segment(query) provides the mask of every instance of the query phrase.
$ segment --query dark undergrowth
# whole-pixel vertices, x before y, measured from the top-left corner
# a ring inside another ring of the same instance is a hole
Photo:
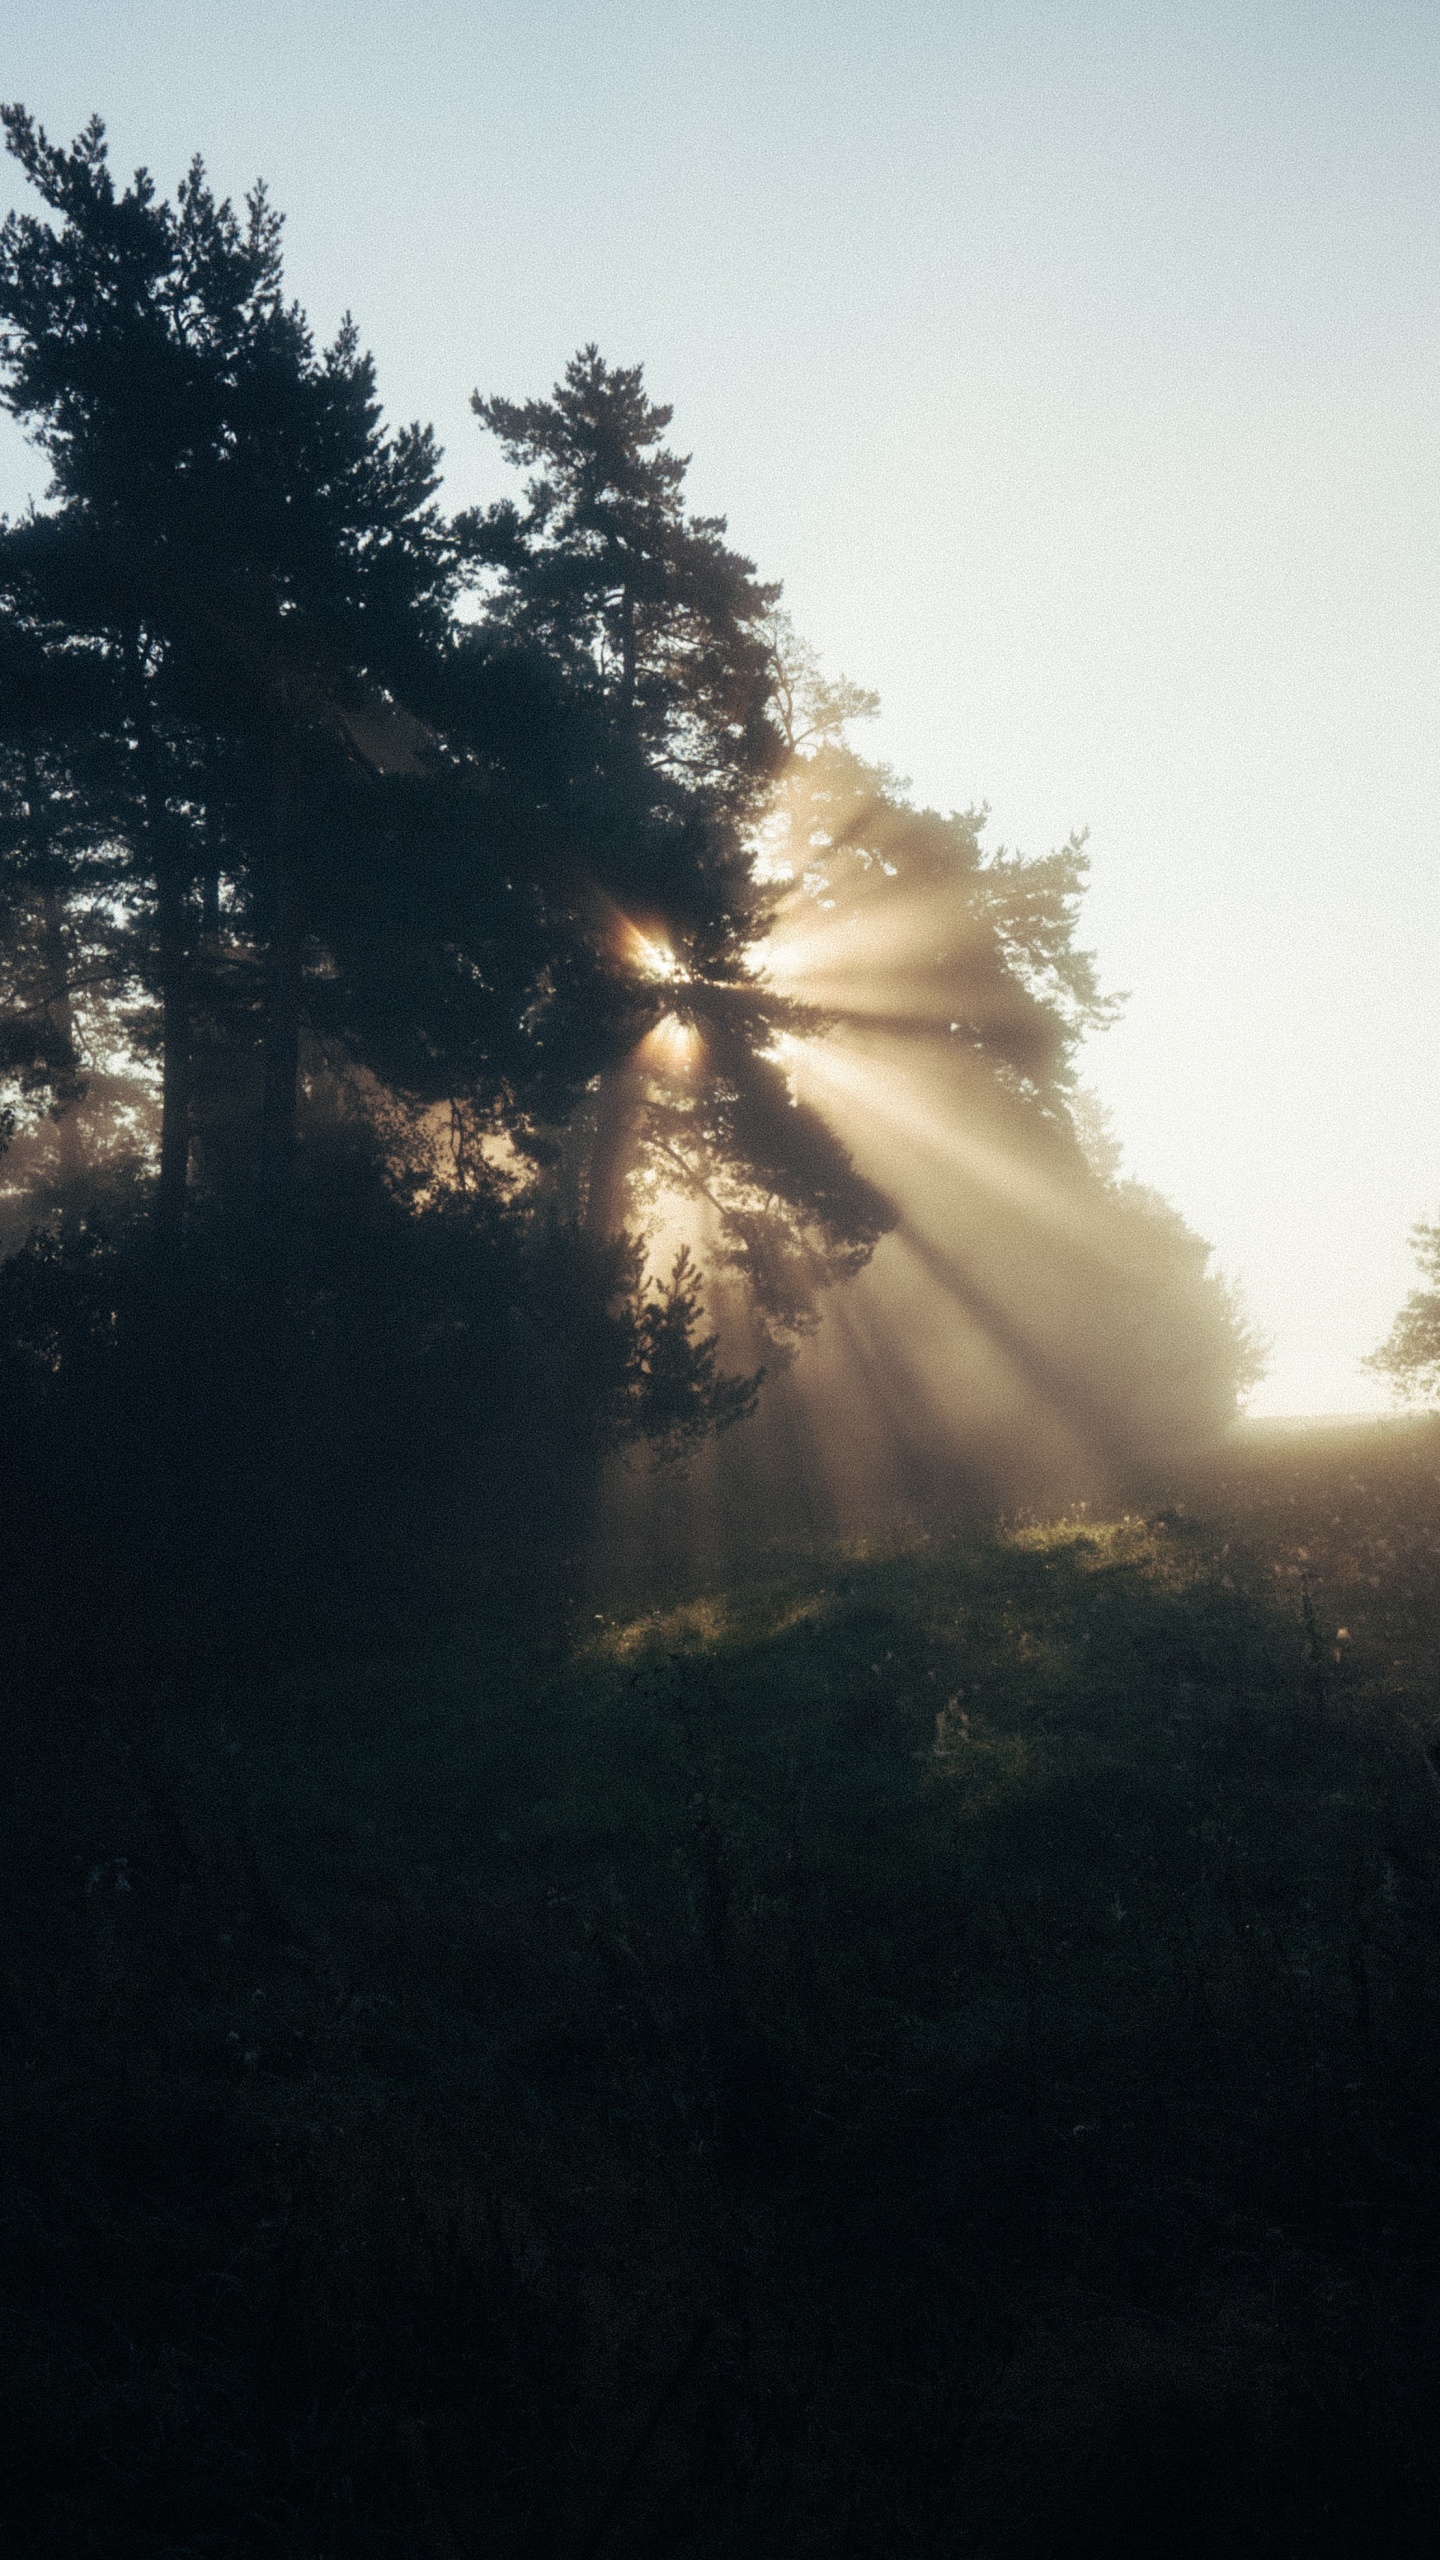
[[[1440,2489],[1440,1794],[1429,1746],[1440,1730],[1440,1441],[1422,1427],[1262,1442],[1134,1517],[1023,1527],[890,1555],[809,1555],[741,1588],[536,1646],[477,1635],[422,1660],[17,1717],[4,1847],[4,2496],[15,2554],[592,2560],[860,2555],[1388,2555],[1432,2548]]]

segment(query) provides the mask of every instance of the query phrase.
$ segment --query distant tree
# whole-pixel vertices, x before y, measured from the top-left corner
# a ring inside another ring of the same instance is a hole
[[[1360,1364],[1389,1385],[1397,1400],[1408,1405],[1440,1400],[1440,1223],[1419,1222],[1412,1231],[1411,1241],[1416,1263],[1429,1286],[1410,1293],[1384,1342]]]

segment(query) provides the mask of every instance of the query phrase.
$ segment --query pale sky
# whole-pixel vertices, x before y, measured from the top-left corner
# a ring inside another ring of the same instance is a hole
[[[886,707],[869,740],[941,806],[990,803],[993,839],[1037,853],[1088,825],[1094,868],[1086,937],[1130,1005],[1087,1062],[1137,1175],[1163,1189],[1211,1242],[1277,1349],[1257,1411],[1330,1411],[1385,1402],[1356,1369],[1413,1281],[1405,1231],[1440,1208],[1440,456],[1440,10],[1402,0],[952,6],[591,0],[255,0],[0,0],[0,84],[65,140],[98,107],[122,174],[143,159],[167,192],[197,148],[226,192],[264,175],[287,218],[289,278],[323,335],[353,307],[392,415],[436,422],[455,500],[495,494],[504,476],[466,409],[469,390],[542,393],[589,337],[673,403],[695,502],[722,512],[829,664],[879,688]],[[40,494],[40,473],[8,427],[0,437],[0,506]]]

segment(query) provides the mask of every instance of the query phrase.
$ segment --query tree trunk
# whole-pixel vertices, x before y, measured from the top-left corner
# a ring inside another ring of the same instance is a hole
[[[128,635],[125,650],[127,683],[145,820],[146,849],[157,900],[158,948],[162,1027],[162,1116],[159,1178],[154,1217],[155,1256],[162,1276],[162,1297],[168,1298],[178,1284],[182,1253],[190,1138],[189,900],[186,870],[167,804],[160,752],[145,696],[138,632]]]
[[[54,1080],[60,1089],[51,1109],[56,1131],[58,1181],[63,1193],[68,1193],[80,1173],[82,1160],[78,1107],[84,1088],[69,980],[70,962],[60,893],[52,881],[42,891],[42,925],[48,1013],[57,1048],[63,1048],[71,1062],[69,1071]],[[69,1201],[62,1204],[62,1222],[68,1223],[71,1213]]]
[[[125,637],[124,666],[144,822],[145,853],[156,898],[161,1026],[162,1104],[159,1176],[152,1222],[153,1280],[147,1323],[154,1476],[148,1494],[155,1520],[153,1605],[163,1618],[183,1612],[185,1513],[183,1486],[190,1415],[190,1351],[185,1320],[183,1251],[191,1114],[189,884],[183,844],[168,804],[162,749],[153,725],[136,629]]]
[[[273,817],[269,867],[262,1094],[253,1288],[251,1354],[253,1399],[247,1457],[248,1567],[258,1624],[270,1608],[284,1608],[284,1566],[290,1543],[290,1428],[294,1369],[289,1300],[301,1014],[302,938],[293,849],[293,764],[287,748],[277,742],[273,770]]]
[[[295,1157],[300,1038],[302,937],[292,849],[293,777],[289,755],[281,748],[276,754],[264,1040],[264,1067],[260,1159],[260,1211],[269,1255],[281,1254],[289,1215]]]
[[[640,1080],[629,1061],[604,1073],[596,1099],[594,1132],[586,1174],[584,1226],[595,1238],[609,1240],[625,1227],[626,1185],[634,1154],[636,1121],[640,1098]]]
[[[294,1168],[299,1060],[301,959],[298,909],[289,852],[279,852],[272,873],[273,913],[267,971],[261,1147],[261,1194],[265,1219],[274,1228],[286,1220]]]
[[[624,716],[628,719],[633,712],[637,678],[638,655],[634,596],[628,580],[622,591],[621,630],[622,634],[621,705]]]
[[[70,983],[71,960],[61,888],[61,857],[53,855],[44,805],[46,796],[33,754],[26,762],[27,831],[31,858],[41,875],[41,935],[47,1017],[52,1037],[49,1059],[52,1097],[51,1115],[56,1129],[57,1175],[62,1192],[68,1192],[81,1168],[77,1106],[84,1092]],[[69,1204],[62,1207],[62,1223],[70,1222]],[[61,1068],[56,1063],[62,1052],[67,1064]]]
[[[162,1027],[162,1114],[159,1185],[156,1202],[155,1231],[158,1258],[168,1280],[177,1280],[181,1260],[190,1145],[189,917],[186,885],[169,844],[161,855],[157,879]]]

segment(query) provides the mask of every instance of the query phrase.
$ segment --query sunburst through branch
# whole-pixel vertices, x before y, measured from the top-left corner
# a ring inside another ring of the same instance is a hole
[[[627,925],[624,949],[641,985],[684,986],[685,1008],[663,1011],[632,1051],[631,1202],[658,1259],[686,1243],[707,1270],[712,1312],[728,1354],[768,1358],[773,1375],[759,1416],[729,1444],[706,1453],[682,1499],[666,1490],[664,1534],[697,1550],[804,1519],[815,1526],[912,1520],[984,1498],[1109,1486],[1214,1430],[1235,1407],[1237,1338],[1233,1305],[1202,1244],[1164,1203],[1095,1160],[1075,1111],[1075,1047],[1113,1013],[1074,937],[1085,868],[1081,843],[1034,862],[984,849],[981,818],[916,811],[891,778],[832,740],[792,760],[765,821],[762,862],[770,912],[744,987],[683,970],[665,942]],[[774,1112],[776,1161],[737,1172],[725,1156],[726,1114],[737,1107],[737,1052],[724,1027],[737,1001],[774,1016],[750,1051],[781,1090],[799,1143],[818,1126],[888,1212],[834,1288],[825,1250],[786,1189],[782,1114]],[[789,1303],[765,1303],[767,1221],[788,1227]],[[622,1505],[658,1534],[646,1496],[632,1484]]]

